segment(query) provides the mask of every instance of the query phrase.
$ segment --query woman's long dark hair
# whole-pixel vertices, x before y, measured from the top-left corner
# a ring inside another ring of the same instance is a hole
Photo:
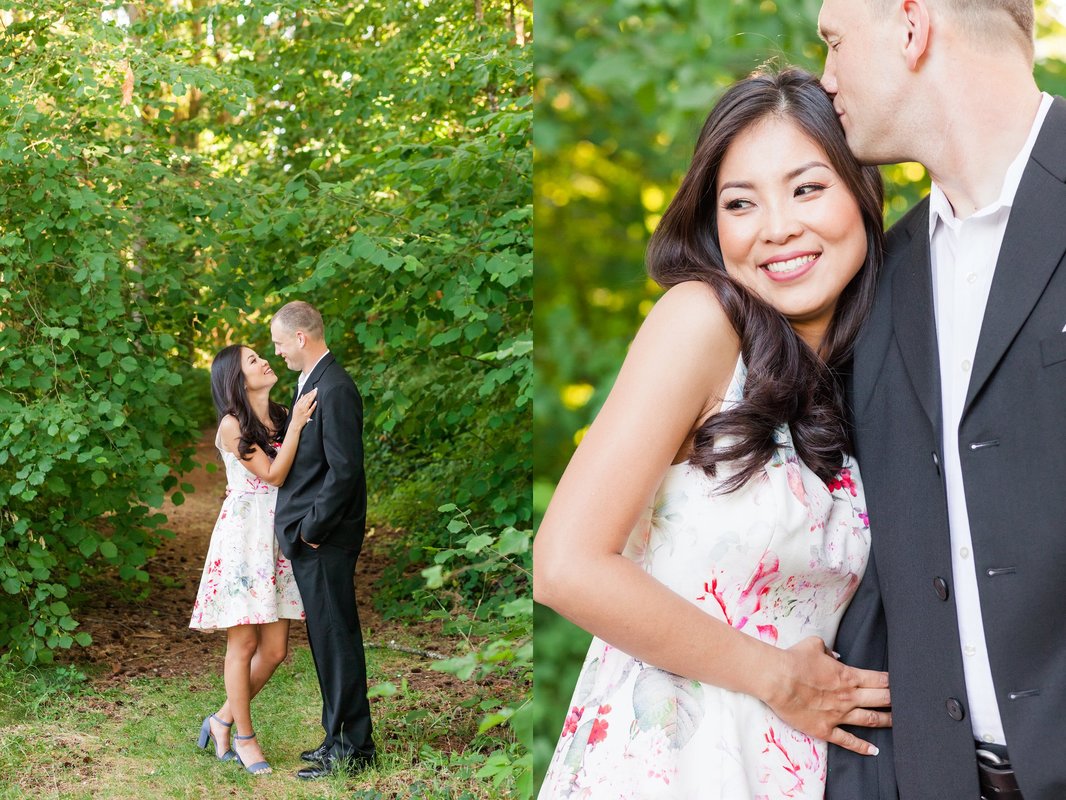
[[[776,73],[760,70],[728,89],[707,117],[696,146],[692,165],[650,241],[646,259],[649,275],[665,288],[687,281],[701,281],[711,286],[740,337],[742,355],[748,370],[743,400],[733,408],[710,417],[695,434],[692,461],[714,476],[718,464],[733,462],[737,469],[723,484],[723,491],[732,491],[745,483],[767,463],[777,447],[773,432],[782,423],[788,423],[799,458],[826,482],[836,476],[852,446],[839,370],[850,357],[855,339],[871,305],[884,247],[882,220],[883,185],[877,168],[860,166],[849,149],[831,100],[815,77],[794,67]],[[730,277],[725,269],[717,232],[717,176],[729,146],[757,123],[772,116],[792,122],[824,150],[832,166],[859,204],[868,244],[864,265],[841,293],[819,355],[799,338],[783,315]]]
[[[241,349],[246,346],[234,344],[223,348],[215,357],[211,366],[211,387],[213,399],[219,422],[224,417],[231,414],[238,420],[240,432],[238,455],[242,460],[249,458],[252,449],[257,447],[272,458],[277,454],[270,440],[283,429],[287,418],[287,413],[284,407],[273,401],[269,401],[269,413],[273,430],[269,430],[253,411],[247,397],[242,366]]]

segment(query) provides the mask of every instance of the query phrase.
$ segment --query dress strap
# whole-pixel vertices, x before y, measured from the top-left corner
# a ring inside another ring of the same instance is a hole
[[[743,355],[739,355],[737,361],[733,374],[727,389],[719,411],[724,411],[737,405],[743,398],[744,392],[744,388],[748,371],[743,359]]]

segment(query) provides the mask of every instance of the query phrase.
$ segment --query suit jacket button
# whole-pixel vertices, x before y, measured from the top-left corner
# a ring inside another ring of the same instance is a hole
[[[938,455],[936,451],[932,451],[932,460],[935,467],[938,477],[941,473],[940,468],[940,464]]]
[[[960,701],[955,698],[948,698],[945,704],[948,714],[954,721],[961,721],[965,716],[965,711]]]
[[[947,601],[949,594],[947,582],[941,577],[938,576],[933,579],[933,586],[937,596],[942,601]]]

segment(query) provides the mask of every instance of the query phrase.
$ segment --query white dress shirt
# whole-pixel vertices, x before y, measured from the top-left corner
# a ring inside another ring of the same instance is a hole
[[[1006,744],[986,647],[959,452],[958,431],[985,309],[1006,226],[1023,172],[1053,97],[1044,93],[1027,140],[1005,173],[1001,193],[996,201],[963,220],[957,219],[947,197],[935,183],[931,187],[929,224],[934,300],[942,393],[942,414],[944,423],[943,462],[947,494],[955,601],[958,619],[970,719],[976,740]]]
[[[308,369],[304,372],[301,372],[298,378],[297,396],[299,396],[307,379],[314,369],[330,351],[327,349],[323,355]]]

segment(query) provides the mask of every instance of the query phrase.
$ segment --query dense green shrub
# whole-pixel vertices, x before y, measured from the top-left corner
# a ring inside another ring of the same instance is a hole
[[[205,266],[196,255],[209,246],[214,232],[198,217],[215,203],[204,164],[184,157],[167,142],[140,137],[132,109],[122,106],[122,72],[108,59],[124,49],[120,31],[101,22],[98,7],[39,2],[32,13],[19,14],[0,38],[0,72],[6,77],[0,105],[0,295],[0,540],[4,545],[0,568],[0,649],[28,663],[51,659],[52,650],[90,642],[86,633],[78,632],[68,592],[80,588],[82,577],[101,565],[116,569],[122,579],[146,581],[143,565],[156,543],[163,516],[152,511],[172,489],[177,503],[182,490],[176,474],[187,467],[200,411],[178,402],[193,359],[191,329],[201,312],[196,285]],[[158,55],[145,62],[146,79],[175,65]],[[215,80],[206,70],[190,68],[185,73],[206,82]]]

